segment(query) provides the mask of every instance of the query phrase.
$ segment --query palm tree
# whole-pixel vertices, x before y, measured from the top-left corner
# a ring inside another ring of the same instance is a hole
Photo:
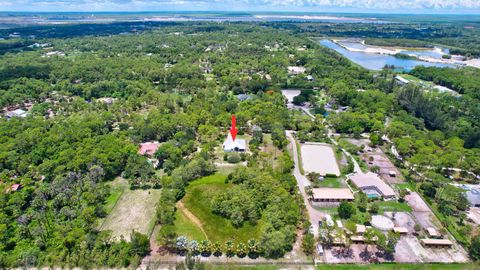
[[[225,244],[226,255],[229,257],[233,257],[235,255],[234,244],[232,240],[227,240]]]
[[[214,256],[221,256],[222,252],[222,250],[220,242],[216,241],[218,242],[216,242],[212,245],[212,249]]]
[[[241,242],[237,244],[237,246],[236,250],[237,256],[241,258],[246,256],[247,252],[247,248],[245,244]]]
[[[248,248],[248,252],[251,254],[256,254],[258,251],[258,243],[255,239],[251,239],[247,241]]]

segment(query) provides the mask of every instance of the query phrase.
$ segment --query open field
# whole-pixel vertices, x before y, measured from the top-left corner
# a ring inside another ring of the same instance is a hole
[[[225,184],[225,180],[226,176],[217,174],[211,176],[205,177],[192,182],[190,184],[186,190],[186,196],[180,201],[184,206],[194,217],[190,216],[183,211],[183,216],[179,217],[176,222],[187,225],[187,228],[181,228],[177,223],[175,224],[178,229],[177,234],[183,234],[190,239],[201,240],[206,237],[200,232],[203,230],[210,241],[223,243],[228,240],[241,241],[245,242],[253,238],[258,238],[261,232],[262,226],[262,220],[256,226],[246,223],[241,228],[236,228],[232,225],[230,220],[217,215],[211,212],[211,201],[213,197],[231,187],[231,184]],[[185,218],[191,219],[186,221]],[[199,227],[200,223],[202,228]]]
[[[117,178],[117,179],[113,181],[110,185],[110,194],[106,199],[106,201],[104,207],[107,214],[110,214],[119,200],[124,191],[128,189],[128,184],[126,180],[121,178]]]
[[[324,144],[316,144],[306,143],[301,145],[301,151],[302,161],[303,167],[306,172],[316,172],[322,175],[330,174],[340,176],[340,171],[335,155],[334,151],[330,145]]]
[[[122,236],[127,240],[129,240],[132,230],[148,235],[150,234],[154,226],[155,220],[155,206],[159,199],[161,191],[152,189],[148,190],[135,190],[125,189],[109,214],[105,219],[99,230],[112,230],[112,236],[118,239]],[[112,204],[107,199],[107,205]]]
[[[183,209],[179,209],[176,213],[175,224],[177,232],[178,235],[195,236],[198,241],[205,240],[207,239],[205,234],[204,233],[197,224],[192,221],[184,212]]]
[[[383,214],[385,211],[392,212],[412,212],[412,208],[406,203],[404,203],[393,201],[381,201],[379,202],[373,203],[379,206],[379,214]]]
[[[319,181],[319,185],[320,187],[337,188],[341,188],[346,186],[344,180],[340,178],[332,177],[325,177],[324,179]]]

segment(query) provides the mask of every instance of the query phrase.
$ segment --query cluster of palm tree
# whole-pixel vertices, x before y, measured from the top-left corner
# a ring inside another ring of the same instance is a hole
[[[257,257],[261,252],[258,241],[254,239],[247,240],[247,243],[239,242],[235,244],[233,240],[228,240],[222,245],[219,241],[213,242],[207,240],[203,240],[199,242],[195,240],[188,240],[188,238],[184,236],[179,236],[176,240],[175,246],[178,253],[184,254],[189,253],[195,255],[199,255],[207,257],[213,255],[217,257],[221,256],[224,254],[228,257],[236,256],[242,258],[248,255],[250,257]]]

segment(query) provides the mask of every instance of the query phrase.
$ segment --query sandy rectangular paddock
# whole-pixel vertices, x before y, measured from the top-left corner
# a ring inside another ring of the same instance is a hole
[[[333,148],[331,146],[324,144],[308,144],[302,144],[301,147],[302,164],[304,169],[307,173],[310,172],[315,172],[319,173],[324,176],[327,174],[330,174],[340,176],[340,171],[335,155]]]

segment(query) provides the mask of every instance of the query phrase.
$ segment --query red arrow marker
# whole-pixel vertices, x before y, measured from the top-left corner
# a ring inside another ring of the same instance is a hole
[[[236,127],[236,119],[235,115],[232,115],[232,125],[230,131],[231,136],[233,141],[235,141],[237,133],[238,133],[238,131]]]

